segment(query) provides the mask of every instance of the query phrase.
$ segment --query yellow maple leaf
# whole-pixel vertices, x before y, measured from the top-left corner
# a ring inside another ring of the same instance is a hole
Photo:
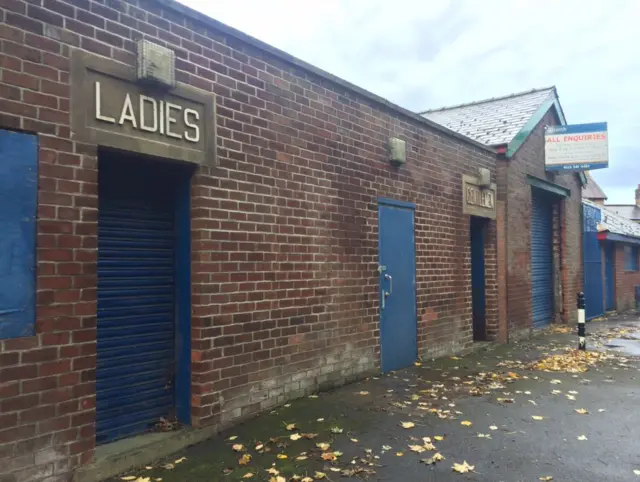
[[[246,473],[242,478],[244,479],[248,479],[254,477],[254,474],[250,472]]]
[[[314,478],[319,480],[321,479],[325,479],[327,476],[327,474],[323,472],[316,471],[314,474]]]
[[[301,482],[314,482],[314,479],[311,477],[307,477],[309,476],[303,478],[302,477]]]
[[[244,450],[244,446],[241,444],[234,444],[232,447],[233,450],[237,452],[242,451]]]
[[[575,412],[579,414],[587,414],[589,413],[586,409],[582,408],[578,409],[576,409]]]
[[[286,424],[285,426],[286,430],[291,431],[295,430],[296,428],[296,424],[294,423],[290,424]]]
[[[357,395],[365,396],[369,395],[369,392],[367,391],[361,391],[357,393],[359,394]]]
[[[125,476],[120,478],[122,479],[120,480],[127,481],[132,481],[137,479],[139,477],[135,476]]]
[[[275,467],[271,467],[271,468],[265,470],[270,474],[273,475],[279,475],[279,469],[278,471]]]
[[[237,436],[231,436],[226,440],[233,441],[235,440],[239,437]]]
[[[403,452],[397,452],[396,455],[398,457],[402,457],[404,455]]]
[[[454,463],[452,468],[454,472],[462,473],[466,473],[474,470],[475,466],[471,465],[470,465],[465,461],[464,460],[462,464]]]
[[[242,455],[238,462],[240,465],[247,465],[251,460],[251,455],[246,453]]]
[[[330,445],[331,444],[324,442],[320,442],[322,443],[317,443],[316,446],[322,450],[326,451],[327,450],[329,449]]]
[[[537,416],[536,415],[532,416],[532,418],[533,420],[540,421],[544,419],[545,418],[541,416]]]
[[[466,426],[472,426],[472,422],[468,421],[463,421],[462,420],[461,425]]]
[[[415,424],[412,422],[401,422],[401,424],[400,424],[402,428],[409,429],[415,427]]]
[[[417,453],[421,453],[425,451],[425,449],[423,446],[419,445],[409,445],[410,450]]]
[[[326,461],[332,461],[336,460],[336,456],[331,452],[323,452],[321,456],[322,459]]]
[[[277,455],[278,460],[279,459],[288,459],[288,456],[285,454],[281,454],[283,453]]]
[[[539,480],[545,482],[553,480],[553,476],[543,476],[539,477]]]
[[[186,457],[182,457],[174,461],[174,465],[175,463],[176,465],[181,463],[185,461],[186,461]]]
[[[442,441],[444,440],[444,436],[434,436],[434,439],[437,441]]]
[[[442,454],[438,453],[435,453],[432,458],[436,461],[441,461],[445,459],[445,458]]]
[[[577,440],[582,441],[587,441],[588,439],[585,435],[581,435],[577,437]]]
[[[302,435],[295,433],[296,434],[292,434],[290,437],[291,440],[296,441],[302,438]]]

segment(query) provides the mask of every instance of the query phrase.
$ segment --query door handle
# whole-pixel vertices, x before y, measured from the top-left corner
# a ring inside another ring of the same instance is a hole
[[[392,293],[392,276],[388,274],[386,274],[384,275],[385,279],[389,280],[390,285],[390,289],[388,294],[391,295]]]

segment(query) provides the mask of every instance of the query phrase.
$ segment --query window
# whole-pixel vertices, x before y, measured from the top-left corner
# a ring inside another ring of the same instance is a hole
[[[639,271],[639,248],[636,246],[630,246],[626,245],[624,248],[624,265],[626,271]]]

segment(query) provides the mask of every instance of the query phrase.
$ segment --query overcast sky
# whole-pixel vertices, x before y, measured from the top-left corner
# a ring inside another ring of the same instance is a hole
[[[240,0],[180,0],[185,4],[212,17],[411,110],[416,111],[483,99],[552,85],[556,85],[568,123],[608,122],[610,135],[610,167],[591,173],[609,196],[609,203],[634,203],[634,189],[640,181],[640,63],[638,52],[640,44],[640,0],[536,0]]]

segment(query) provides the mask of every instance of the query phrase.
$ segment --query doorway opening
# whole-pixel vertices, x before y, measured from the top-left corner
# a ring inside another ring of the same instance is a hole
[[[473,341],[487,341],[486,318],[486,293],[485,270],[485,239],[486,235],[487,219],[471,215],[470,222],[471,269],[472,303],[473,331]]]
[[[188,424],[190,420],[190,299],[191,295],[190,256],[190,182],[193,166],[111,150],[100,150],[98,165],[98,221],[96,419],[96,444],[102,444],[146,432],[163,419]]]

